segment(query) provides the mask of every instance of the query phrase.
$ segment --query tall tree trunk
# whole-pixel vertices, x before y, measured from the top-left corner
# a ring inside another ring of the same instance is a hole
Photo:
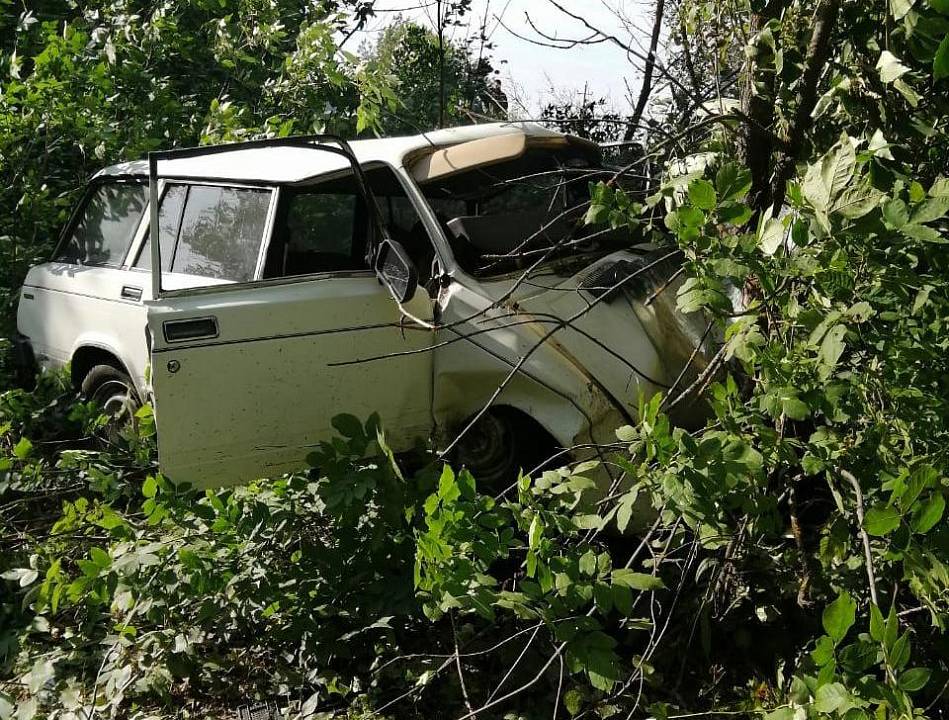
[[[741,88],[741,108],[747,118],[740,139],[740,151],[744,164],[751,170],[752,180],[750,199],[752,207],[759,211],[767,207],[770,203],[771,162],[774,151],[772,130],[775,120],[775,87],[776,79],[774,71],[761,68],[756,57],[750,57],[746,60]],[[750,30],[753,36],[757,36],[769,22],[780,18],[785,8],[787,0],[769,0],[761,12],[751,15]]]
[[[439,83],[439,118],[438,127],[441,128],[445,126],[446,119],[445,98],[445,75],[444,36],[445,16],[446,12],[443,11],[443,0],[437,0],[436,5],[436,17],[437,27],[438,49],[439,56],[438,61]]]
[[[840,10],[841,0],[823,0],[816,13],[814,28],[805,58],[804,69],[798,89],[796,111],[789,127],[784,148],[777,161],[772,182],[770,197],[775,213],[779,211],[784,202],[787,184],[794,172],[796,163],[804,149],[807,131],[812,127],[813,121],[812,115],[817,101],[819,81],[830,54],[830,43]]]

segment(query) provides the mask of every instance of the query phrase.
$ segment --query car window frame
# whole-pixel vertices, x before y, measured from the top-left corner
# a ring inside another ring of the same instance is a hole
[[[115,269],[127,269],[130,254],[139,244],[143,224],[147,225],[149,216],[148,187],[148,179],[139,175],[129,174],[98,175],[89,180],[79,201],[73,209],[65,225],[49,258],[48,262],[81,267]],[[118,263],[99,263],[69,262],[58,258],[66,244],[70,240],[88,205],[101,186],[127,184],[142,185],[146,191],[146,197],[142,212]]]
[[[251,280],[238,282],[229,280],[222,284],[175,289],[162,289],[162,297],[171,297],[194,294],[198,291],[215,290],[246,287],[257,282],[263,269],[265,257],[265,249],[269,244],[275,218],[280,186],[278,185],[222,179],[205,179],[197,178],[160,180],[158,189],[159,205],[163,199],[171,185],[189,186],[210,186],[234,189],[261,190],[270,194],[265,221],[258,247],[255,265]],[[151,208],[146,203],[145,226],[134,252],[127,257],[127,269],[137,272],[152,274],[152,268],[140,268],[135,266],[146,247],[146,242],[149,238],[150,223],[148,216]],[[189,273],[176,273],[170,270],[161,270],[162,275],[180,275],[197,278],[208,277]],[[180,226],[181,218],[179,218],[179,236],[174,244],[177,253],[177,244],[180,240]],[[186,208],[187,201],[182,208],[182,214]]]
[[[273,239],[274,226],[271,226],[259,268],[259,275],[253,283],[242,283],[243,287],[252,284],[263,287],[325,279],[361,277],[376,277],[375,270],[370,267],[354,270],[329,270],[299,275],[268,278],[262,278],[266,257]],[[398,168],[391,163],[383,160],[373,160],[359,164],[364,172],[385,168],[393,174],[426,230],[429,240],[435,252],[435,256],[444,270],[443,255],[439,244],[432,235],[431,227],[427,218],[428,207],[426,202],[421,208],[415,194],[415,188]],[[277,203],[275,210],[279,207],[281,191],[290,188],[302,188],[350,175],[353,171],[348,168],[313,176],[299,182],[277,185]],[[212,290],[224,290],[235,285],[213,287]],[[199,291],[206,288],[194,288]]]
[[[351,174],[353,169],[346,168],[312,176],[298,182],[286,183],[268,183],[232,180],[221,178],[206,179],[199,177],[158,178],[158,197],[162,198],[168,184],[197,185],[218,185],[226,187],[240,187],[252,189],[267,189],[272,191],[271,201],[254,277],[249,281],[173,289],[162,287],[160,293],[160,298],[172,298],[198,296],[239,290],[256,287],[272,287],[321,280],[361,277],[377,278],[376,271],[370,267],[357,270],[337,270],[282,277],[262,278],[268,252],[273,238],[277,211],[283,190],[287,188],[299,188]],[[449,266],[455,265],[453,256],[443,246],[445,242],[436,224],[437,234],[433,234],[434,217],[424,197],[401,168],[388,161],[379,159],[360,163],[363,172],[384,167],[392,172],[426,230],[443,274],[449,272]],[[147,204],[144,220],[146,226],[150,225],[149,216],[150,209]],[[154,272],[137,268],[133,265],[129,268],[139,272]],[[139,251],[144,248],[144,233]]]

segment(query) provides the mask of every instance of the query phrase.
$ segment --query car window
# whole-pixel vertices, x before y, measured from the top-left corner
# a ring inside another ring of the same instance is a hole
[[[143,184],[127,182],[98,184],[87,198],[69,236],[55,259],[62,262],[91,265],[120,266],[123,261],[142,216],[147,200],[147,189]]]
[[[359,269],[364,266],[359,257],[354,255],[354,238],[356,230],[356,212],[358,201],[357,195],[332,192],[290,192],[285,195],[280,221],[284,244],[280,275],[289,276],[321,272]]]
[[[351,174],[300,187],[284,188],[281,192],[274,232],[267,255],[264,276],[268,278],[287,277],[326,272],[336,272],[368,269],[365,258],[370,225],[363,201]],[[392,170],[385,166],[366,169],[366,177],[379,204],[383,219],[394,238],[402,242],[416,263],[423,279],[431,266],[434,249],[414,206]]]
[[[168,186],[160,202],[158,218],[161,262],[163,271],[241,282],[253,280],[270,204],[272,190],[201,185],[172,185]],[[151,238],[147,235],[134,267],[151,269]]]
[[[195,185],[189,186],[171,267],[173,272],[244,282],[252,280],[265,227],[271,192],[267,190]]]
[[[160,243],[160,254],[163,271],[169,271],[181,221],[182,212],[187,194],[187,187],[183,185],[169,185],[164,193],[159,206],[159,215],[158,220]],[[135,266],[136,268],[151,269],[151,248],[149,235],[147,234]]]

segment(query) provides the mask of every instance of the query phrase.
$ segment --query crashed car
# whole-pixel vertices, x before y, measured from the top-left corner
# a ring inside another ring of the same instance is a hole
[[[455,128],[409,137],[346,142],[323,135],[154,153],[147,160],[106,167],[92,179],[51,260],[29,270],[17,309],[19,356],[46,369],[69,365],[77,388],[115,414],[127,413],[145,399],[154,404],[161,470],[173,480],[203,487],[237,483],[298,470],[314,447],[336,434],[332,421],[341,412],[364,418],[378,412],[393,451],[406,450],[427,439],[451,452],[485,482],[502,481],[559,449],[564,462],[614,438],[615,429],[635,418],[641,400],[701,370],[700,326],[676,314],[674,292],[656,293],[674,272],[676,259],[620,229],[584,224],[590,182],[611,178],[594,143],[534,125],[506,123]]]

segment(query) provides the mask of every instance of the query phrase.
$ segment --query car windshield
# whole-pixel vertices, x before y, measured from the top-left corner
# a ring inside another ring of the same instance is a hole
[[[475,168],[443,178],[421,183],[422,190],[441,224],[459,265],[468,273],[481,278],[502,275],[527,268],[538,262],[574,256],[602,254],[629,247],[636,243],[627,227],[616,230],[583,224],[590,197],[589,183],[613,179],[616,172],[604,168],[590,155],[570,151],[533,148],[517,159]]]

